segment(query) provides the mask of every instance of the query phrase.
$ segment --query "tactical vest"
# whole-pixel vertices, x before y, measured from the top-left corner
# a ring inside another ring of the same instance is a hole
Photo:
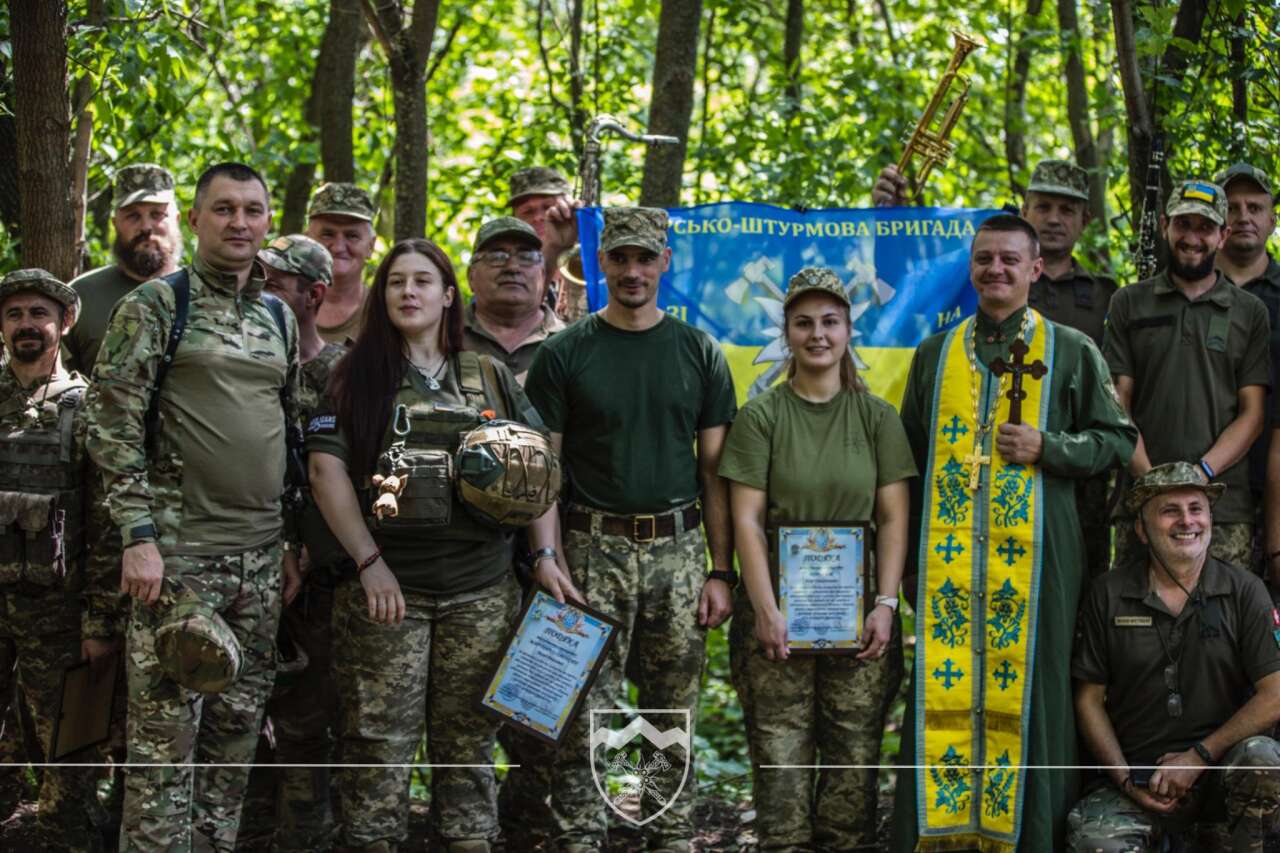
[[[49,587],[61,584],[71,569],[74,581],[78,581],[85,548],[85,499],[83,491],[83,471],[74,466],[74,420],[87,383],[77,377],[50,383],[44,409],[56,411],[56,420],[51,426],[0,430],[0,584],[23,582]],[[0,416],[5,416],[26,405],[26,401],[14,398],[0,406]]]

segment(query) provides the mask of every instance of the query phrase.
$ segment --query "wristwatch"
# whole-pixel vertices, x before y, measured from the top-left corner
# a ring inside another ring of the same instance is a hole
[[[1198,741],[1192,747],[1199,757],[1208,765],[1212,766],[1214,764],[1212,755],[1203,742]]]
[[[719,569],[708,572],[707,579],[711,579],[723,581],[732,589],[736,587],[739,581],[738,574],[730,570]]]
[[[536,565],[540,560],[548,558],[554,560],[558,558],[558,553],[555,548],[549,547],[543,547],[532,552],[530,556],[531,564]]]
[[[892,611],[897,612],[899,607],[899,598],[896,596],[876,595],[874,599],[874,605],[877,606],[883,604],[890,608]]]

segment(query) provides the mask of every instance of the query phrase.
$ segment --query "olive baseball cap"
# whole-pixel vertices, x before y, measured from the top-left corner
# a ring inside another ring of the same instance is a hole
[[[1217,501],[1226,489],[1225,483],[1207,483],[1197,467],[1187,462],[1170,462],[1153,467],[1133,483],[1125,502],[1127,511],[1136,515],[1147,502],[1158,495],[1172,491],[1188,488],[1200,489],[1205,492],[1211,504]]]
[[[478,230],[473,245],[473,252],[478,252],[488,243],[499,237],[509,237],[520,240],[532,248],[541,249],[542,243],[533,227],[520,219],[510,216],[503,216],[483,222]]]
[[[531,195],[568,195],[572,193],[572,188],[566,178],[557,171],[547,167],[532,167],[520,170],[512,174],[509,185],[509,205],[514,206],[521,198]]]
[[[75,290],[46,271],[38,268],[26,268],[9,273],[0,280],[0,305],[11,295],[26,292],[35,292],[52,299],[62,305],[70,315],[73,326],[79,307],[79,295]]]
[[[1245,162],[1241,161],[1234,164],[1215,177],[1215,182],[1225,190],[1234,180],[1245,178],[1254,182],[1267,194],[1273,195],[1270,180],[1264,171]]]
[[[611,207],[604,209],[604,227],[601,234],[600,251],[607,252],[622,246],[636,246],[660,253],[666,248],[669,218],[666,210],[659,208],[629,207]]]
[[[1166,205],[1166,216],[1171,217],[1186,214],[1196,214],[1203,215],[1221,226],[1226,222],[1227,210],[1225,193],[1220,185],[1204,180],[1184,180],[1175,187]]]
[[[806,267],[797,272],[789,279],[787,292],[784,301],[784,309],[801,296],[807,293],[817,291],[831,296],[847,306],[852,305],[843,282],[835,272],[827,268],[813,267]]]
[[[282,272],[298,275],[309,282],[320,281],[327,285],[332,283],[332,258],[328,250],[320,243],[304,235],[294,234],[278,237],[258,252],[258,258],[262,263]]]
[[[138,203],[171,203],[175,201],[175,182],[171,173],[159,165],[143,163],[129,165],[118,170],[115,176],[113,188],[113,210],[117,211],[124,207]]]
[[[369,222],[373,221],[376,209],[371,197],[363,188],[351,183],[330,182],[323,185],[313,194],[308,209],[308,218],[327,215],[345,216]]]
[[[1027,190],[1036,192],[1060,195],[1089,201],[1088,174],[1083,168],[1069,161],[1048,159],[1040,161],[1034,168]]]

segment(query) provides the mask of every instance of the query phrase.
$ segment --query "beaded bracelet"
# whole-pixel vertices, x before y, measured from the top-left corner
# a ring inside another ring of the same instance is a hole
[[[366,558],[357,565],[356,570],[358,574],[370,567],[382,557],[382,551],[379,549]]]

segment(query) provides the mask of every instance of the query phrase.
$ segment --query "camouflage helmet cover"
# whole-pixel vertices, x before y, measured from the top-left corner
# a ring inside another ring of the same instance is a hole
[[[52,299],[62,305],[67,311],[71,325],[74,325],[79,309],[79,297],[77,292],[45,270],[37,268],[28,268],[14,271],[0,279],[0,306],[10,296],[24,292],[34,292]]]
[[[142,163],[123,167],[115,175],[113,190],[113,211],[137,203],[170,203],[175,201],[175,183],[172,174],[162,167],[154,164]]]
[[[1166,208],[1166,216],[1170,218],[1186,214],[1198,214],[1206,217],[1220,226],[1226,224],[1227,212],[1227,204],[1224,190],[1218,184],[1204,180],[1191,179],[1183,181],[1175,187],[1169,198]]]
[[[327,215],[338,216],[345,216],[369,222],[373,221],[376,210],[372,198],[363,188],[351,183],[330,182],[323,185],[312,196],[308,209],[308,218]]]
[[[802,295],[815,291],[824,293],[831,296],[846,306],[852,305],[843,283],[835,272],[827,268],[813,267],[805,267],[790,278],[784,302],[784,309]]]
[[[211,694],[223,692],[238,678],[243,669],[243,655],[240,645],[231,629],[216,610],[180,581],[165,579],[165,596],[171,600],[154,639],[157,659],[163,673],[182,687],[201,693]]]
[[[556,170],[546,167],[530,167],[511,174],[509,188],[509,205],[514,207],[521,198],[532,195],[568,195],[572,193],[572,188],[567,180]]]
[[[635,246],[659,253],[667,247],[668,212],[660,208],[630,207],[610,207],[604,209],[604,225],[600,239],[600,251],[607,252],[623,246]]]
[[[455,459],[456,483],[459,499],[472,515],[486,523],[506,528],[526,527],[557,503],[561,488],[562,476],[561,464],[546,435],[528,426],[506,420],[491,420],[468,432],[462,439]]]
[[[1040,161],[1033,170],[1030,182],[1027,187],[1028,192],[1035,192],[1067,196],[1088,202],[1089,197],[1088,174],[1085,169],[1069,161],[1049,159]]]
[[[1136,480],[1132,486],[1126,499],[1126,509],[1136,515],[1148,501],[1161,494],[1181,489],[1192,488],[1204,491],[1212,504],[1222,495],[1227,487],[1221,483],[1208,483],[1197,467],[1187,462],[1171,462],[1155,466]]]
[[[332,283],[332,258],[328,250],[320,243],[304,235],[294,234],[278,237],[258,253],[258,259],[264,264],[282,272],[298,275],[309,282],[320,281],[327,285]]]

